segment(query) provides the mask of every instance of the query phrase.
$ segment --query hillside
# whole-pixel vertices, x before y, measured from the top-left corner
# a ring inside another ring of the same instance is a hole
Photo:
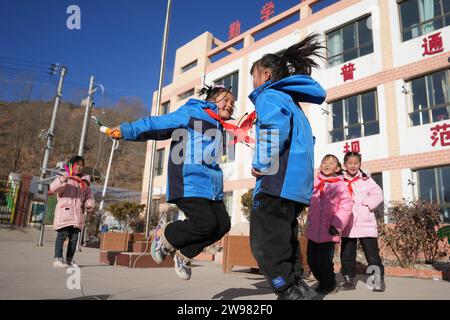
[[[45,132],[49,129],[53,107],[53,102],[0,102],[0,131],[1,135],[0,144],[0,177],[6,176],[11,172],[23,173],[30,172],[35,175],[39,175],[39,169],[41,165],[45,140],[39,137],[41,131]],[[49,167],[55,167],[58,161],[65,161],[77,153],[79,144],[84,113],[84,108],[68,103],[63,102],[58,110],[55,131],[54,147],[51,152]],[[118,149],[116,150],[111,171],[109,186],[137,190],[141,190],[142,180],[142,175],[144,167],[146,144],[121,141]],[[96,167],[104,177],[105,176],[111,148],[111,140],[99,132],[98,127],[90,119],[85,156],[87,170],[86,174],[92,174],[92,168]],[[104,124],[112,126],[117,125],[125,121],[131,121],[143,116],[145,112],[143,105],[139,101],[122,99],[115,107],[106,109],[98,109],[94,108],[93,112]],[[104,181],[96,181],[102,184]]]

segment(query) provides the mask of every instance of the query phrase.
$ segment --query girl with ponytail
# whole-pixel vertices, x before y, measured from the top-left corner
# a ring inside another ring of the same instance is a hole
[[[267,54],[252,64],[251,73],[255,90],[248,96],[255,106],[257,116],[255,153],[252,163],[252,175],[256,177],[253,206],[250,222],[250,238],[252,252],[261,270],[280,299],[295,300],[311,299],[315,294],[301,278],[302,270],[299,261],[299,250],[297,217],[302,210],[309,205],[313,191],[314,175],[314,139],[309,122],[299,103],[302,102],[320,104],[325,100],[326,94],[324,89],[310,77],[313,68],[317,68],[318,64],[313,58],[323,58],[321,50],[325,48],[320,42],[317,34],[311,34],[298,43],[284,50],[279,54]]]

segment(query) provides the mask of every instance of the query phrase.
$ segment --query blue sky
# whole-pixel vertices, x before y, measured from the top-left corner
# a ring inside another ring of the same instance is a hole
[[[160,56],[167,0],[159,0],[0,0],[0,79],[6,75],[11,78],[18,77],[14,70],[1,70],[1,58],[10,58],[43,62],[57,62],[68,66],[68,71],[66,93],[77,86],[87,87],[90,75],[94,75],[97,81],[105,86],[105,96],[96,95],[97,106],[119,99],[120,96],[139,97],[149,109],[152,96],[158,84]],[[172,0],[172,8],[165,83],[171,82],[176,49],[207,30],[222,40],[227,40],[229,24],[236,20],[241,20],[241,33],[260,23],[260,9],[269,0],[238,0],[216,1],[194,0]],[[81,30],[67,30],[66,21],[69,16],[66,12],[68,5],[77,4],[81,10]],[[274,0],[276,15],[295,5],[301,0]],[[49,81],[48,76],[35,74],[32,81]],[[17,68],[27,68],[19,63]]]

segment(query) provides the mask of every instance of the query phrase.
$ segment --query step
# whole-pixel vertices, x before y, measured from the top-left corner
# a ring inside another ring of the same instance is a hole
[[[116,256],[116,265],[120,266],[124,266],[132,268],[162,268],[160,267],[173,268],[174,266],[174,262],[172,257],[168,256],[163,263],[159,265],[155,263],[153,259],[150,254],[146,253],[141,255],[142,254],[131,252],[123,252]],[[136,265],[134,264],[137,259]]]
[[[150,253],[152,241],[137,241],[132,243],[132,252],[137,253],[141,253],[145,251],[145,252]]]
[[[100,263],[108,265],[114,265],[116,260],[116,257],[124,251],[100,251]]]

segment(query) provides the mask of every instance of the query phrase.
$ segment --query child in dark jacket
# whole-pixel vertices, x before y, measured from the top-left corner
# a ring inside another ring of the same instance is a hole
[[[314,139],[309,122],[299,103],[304,102],[320,104],[325,100],[325,90],[310,77],[311,69],[319,66],[311,59],[315,56],[321,57],[319,50],[325,48],[318,43],[317,35],[309,35],[299,43],[288,48],[280,54],[267,54],[255,62],[251,68],[254,90],[249,97],[255,105],[257,115],[256,128],[256,149],[252,164],[252,175],[257,177],[250,223],[250,232],[251,250],[262,272],[268,280],[279,299],[287,299],[291,300],[310,299],[314,293],[301,278],[301,272],[297,217],[304,207],[309,206],[314,180]]]

